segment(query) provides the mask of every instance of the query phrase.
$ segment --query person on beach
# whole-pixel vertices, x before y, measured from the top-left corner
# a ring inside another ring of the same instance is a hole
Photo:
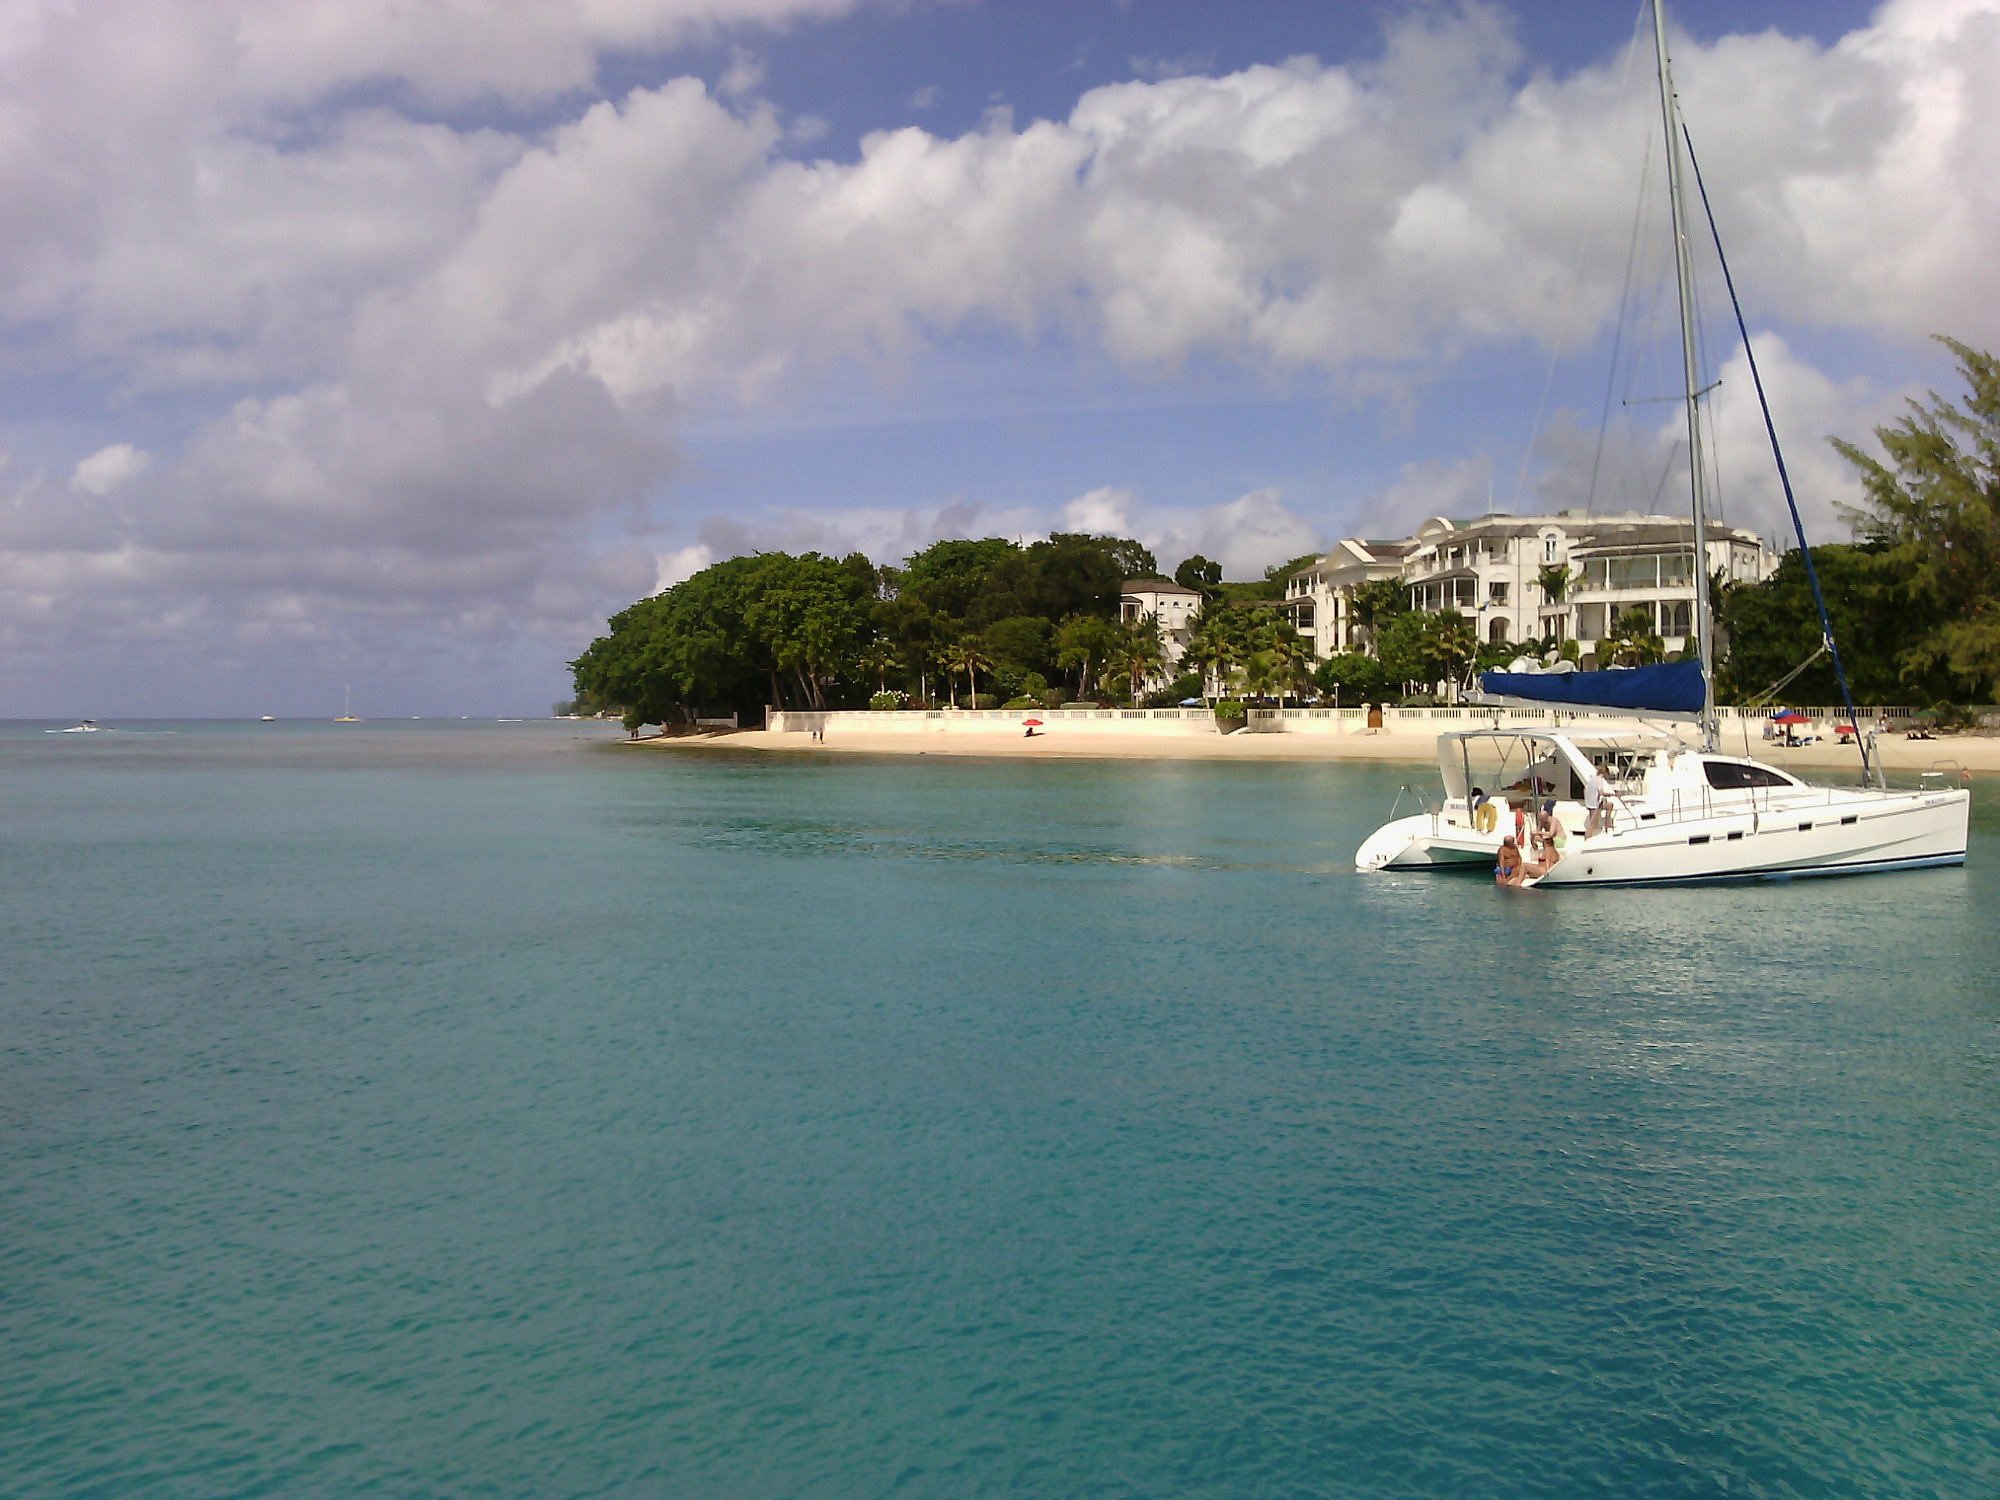
[[[1519,847],[1511,834],[1503,838],[1495,866],[1495,882],[1501,886],[1520,886],[1525,874]]]

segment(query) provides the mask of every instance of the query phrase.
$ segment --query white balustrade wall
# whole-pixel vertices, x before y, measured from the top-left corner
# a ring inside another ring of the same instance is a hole
[[[1024,720],[1039,719],[1044,732],[1120,736],[1212,736],[1222,732],[1208,708],[1102,709],[1015,709],[849,710],[827,711],[769,710],[765,727],[775,732],[840,734],[843,730],[881,734],[1024,735]],[[1390,707],[1380,710],[1380,731],[1431,734],[1457,729],[1563,724],[1631,724],[1631,718],[1533,709],[1458,707]],[[1364,708],[1250,708],[1242,732],[1262,734],[1319,735],[1366,734],[1371,712]],[[1811,722],[1798,726],[1801,731],[1827,737],[1848,720],[1845,710],[1821,706],[1798,709]],[[1725,733],[1734,739],[1747,727],[1760,734],[1772,710],[1718,709]],[[1904,719],[1916,711],[1906,707],[1869,707],[1859,711],[1863,728]]]

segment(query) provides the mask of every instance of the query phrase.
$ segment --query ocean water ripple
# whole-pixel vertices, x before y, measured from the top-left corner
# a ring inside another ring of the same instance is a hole
[[[1982,786],[1967,870],[1737,891],[1502,897],[1480,882],[1355,877],[1346,863],[1407,770],[685,757],[609,749],[575,726],[186,727],[102,745],[0,729],[12,804],[0,1035],[0,1492],[40,1495],[358,1494],[1966,1494],[1999,1492],[2000,1128],[1996,807]]]

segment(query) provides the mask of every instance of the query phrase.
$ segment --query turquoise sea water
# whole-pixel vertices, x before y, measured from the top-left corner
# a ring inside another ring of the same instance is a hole
[[[1348,861],[1416,768],[679,755],[615,749],[595,725],[165,725],[87,737],[0,726],[6,893],[0,921],[0,1492],[11,1494],[1308,1495],[2000,1493],[2000,797],[1980,786],[1966,870],[1711,891],[1502,893],[1479,881],[1355,875]]]

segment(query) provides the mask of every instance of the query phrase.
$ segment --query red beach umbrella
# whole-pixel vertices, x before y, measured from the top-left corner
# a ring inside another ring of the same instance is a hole
[[[1032,717],[1022,720],[1023,726],[1041,727],[1043,723],[1042,719]]]
[[[1793,710],[1786,710],[1771,716],[1771,722],[1783,724],[1794,723],[1806,723],[1810,721],[1808,716]]]

